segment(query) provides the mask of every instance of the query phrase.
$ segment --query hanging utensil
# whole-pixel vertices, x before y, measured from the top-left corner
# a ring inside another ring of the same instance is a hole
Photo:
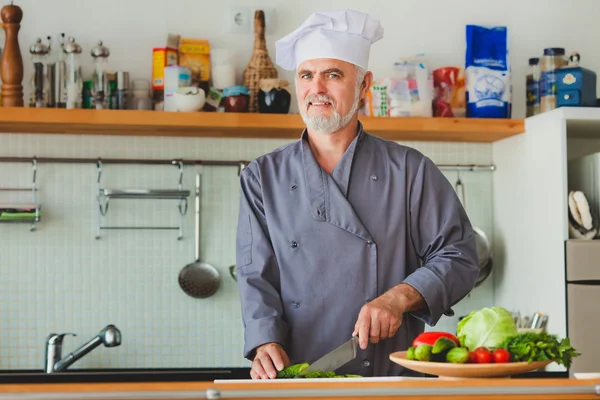
[[[206,298],[215,294],[220,286],[220,275],[217,269],[205,262],[201,261],[200,254],[201,209],[200,205],[201,201],[201,172],[197,172],[196,177],[195,216],[195,262],[187,265],[180,271],[178,279],[181,289],[190,296],[196,298]]]
[[[475,286],[476,287],[480,286],[490,275],[492,271],[492,262],[491,245],[487,236],[483,230],[478,227],[473,225],[472,229],[473,229],[476,244],[478,259],[478,264],[480,272],[477,280]],[[457,180],[455,184],[455,189],[464,208],[467,209],[464,183],[462,181],[460,177],[460,172],[457,172]]]

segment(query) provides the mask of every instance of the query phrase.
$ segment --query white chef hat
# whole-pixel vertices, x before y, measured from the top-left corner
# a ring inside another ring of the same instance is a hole
[[[318,12],[314,13],[297,29],[276,42],[276,64],[287,70],[295,70],[299,64],[306,60],[318,58],[331,58],[345,61],[367,69],[371,45],[383,37],[383,28],[379,21],[362,12],[351,10],[332,10],[334,11]]]

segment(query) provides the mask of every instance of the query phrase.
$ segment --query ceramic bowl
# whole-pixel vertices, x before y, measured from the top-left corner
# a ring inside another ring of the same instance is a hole
[[[198,111],[202,109],[205,103],[205,93],[203,89],[191,86],[193,87],[184,87],[178,88],[174,94],[175,101],[177,108],[178,112],[194,112]]]

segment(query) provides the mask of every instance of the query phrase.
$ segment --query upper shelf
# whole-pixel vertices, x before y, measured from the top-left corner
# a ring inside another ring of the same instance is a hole
[[[189,113],[127,110],[76,110],[17,107],[14,108],[0,108],[0,133],[91,134],[147,136],[171,136],[237,138],[297,139],[305,126],[299,114],[222,113],[210,112]],[[389,140],[402,141],[479,142],[489,143],[524,132],[524,120],[512,119],[420,118],[360,117],[366,131],[372,134]]]

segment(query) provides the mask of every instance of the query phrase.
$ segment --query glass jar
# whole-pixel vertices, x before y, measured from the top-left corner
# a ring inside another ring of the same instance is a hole
[[[249,108],[249,102],[250,94],[248,88],[244,86],[239,85],[235,86],[228,87],[223,90],[223,94],[224,112],[247,112]]]
[[[540,71],[539,58],[529,58],[529,70],[526,79],[526,102],[527,106],[526,111],[526,116],[528,117],[536,115],[540,113]]]
[[[552,110],[556,108],[556,97],[557,93],[556,80],[556,70],[566,65],[565,54],[565,48],[546,48],[543,55],[540,60],[540,112],[544,112]]]

